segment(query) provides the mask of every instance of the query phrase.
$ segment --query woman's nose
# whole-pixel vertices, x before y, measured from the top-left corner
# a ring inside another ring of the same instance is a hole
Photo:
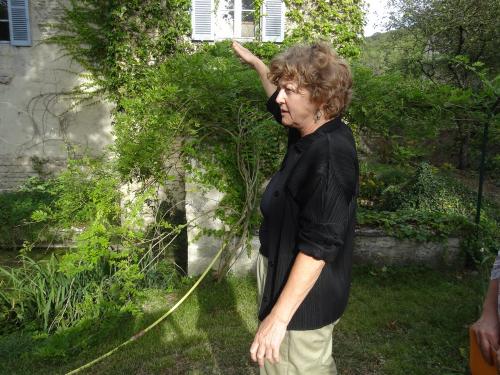
[[[285,103],[284,102],[285,98],[285,94],[284,89],[280,89],[280,90],[276,98],[276,102],[279,104]]]

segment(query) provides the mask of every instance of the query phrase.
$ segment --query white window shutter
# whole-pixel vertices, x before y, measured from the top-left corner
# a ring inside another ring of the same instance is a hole
[[[11,45],[18,46],[31,46],[31,36],[29,18],[29,11],[28,0],[8,0],[9,27],[10,31],[10,41]]]
[[[283,0],[265,0],[263,4],[262,15],[262,41],[282,42],[284,38],[285,14],[285,5]]]
[[[214,40],[214,13],[213,0],[192,0],[192,40]]]

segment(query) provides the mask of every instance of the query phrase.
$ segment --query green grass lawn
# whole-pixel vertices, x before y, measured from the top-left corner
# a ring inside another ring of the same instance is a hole
[[[395,374],[408,375],[466,374],[468,345],[467,326],[476,319],[484,288],[484,280],[476,273],[405,268],[382,270],[374,268],[357,267],[354,273],[350,303],[346,312],[334,331],[334,354],[340,374],[347,375]],[[208,280],[169,318],[137,341],[131,344],[82,373],[87,374],[257,374],[257,367],[249,360],[248,351],[256,326],[256,296],[255,279],[251,277],[239,278],[232,277],[220,283]],[[123,315],[86,323],[48,338],[18,333],[0,337],[0,374],[62,374],[82,365],[116,346],[162,315],[182,293],[182,289],[174,295],[159,291],[149,291],[144,297],[144,314],[140,316]],[[184,290],[192,282],[187,280]]]

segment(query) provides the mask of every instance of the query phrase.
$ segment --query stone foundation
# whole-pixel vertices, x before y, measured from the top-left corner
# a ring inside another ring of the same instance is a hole
[[[458,266],[463,265],[464,261],[460,251],[460,244],[458,238],[449,238],[443,242],[419,242],[414,240],[404,239],[400,239],[389,236],[383,231],[378,229],[362,228],[356,231],[354,254],[354,261],[357,263],[368,263],[378,265],[423,265],[435,268],[443,266]]]
[[[66,166],[66,159],[62,158],[54,158],[47,160],[32,157],[22,156],[8,156],[0,155],[0,192],[12,190],[22,185],[28,178],[35,177],[52,176],[63,170]]]
[[[393,266],[420,265],[433,268],[446,267],[461,267],[464,263],[460,249],[459,238],[450,238],[443,243],[435,242],[421,242],[405,239],[399,239],[389,236],[379,229],[359,228],[356,231],[354,253],[354,264],[368,264],[380,266]],[[196,240],[191,234],[188,253],[188,274],[192,276],[202,273],[215,255],[220,246],[220,241],[210,237],[202,236]],[[259,247],[259,239],[256,235],[252,240],[252,250],[250,256],[245,253],[240,254],[232,270],[233,274],[241,275],[254,271],[256,258]],[[217,269],[217,263],[214,268]]]

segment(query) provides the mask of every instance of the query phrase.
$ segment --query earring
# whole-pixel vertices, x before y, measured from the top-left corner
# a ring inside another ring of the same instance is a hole
[[[316,122],[320,121],[319,120],[322,116],[323,115],[321,110],[317,110],[317,111],[314,116],[314,121]]]

